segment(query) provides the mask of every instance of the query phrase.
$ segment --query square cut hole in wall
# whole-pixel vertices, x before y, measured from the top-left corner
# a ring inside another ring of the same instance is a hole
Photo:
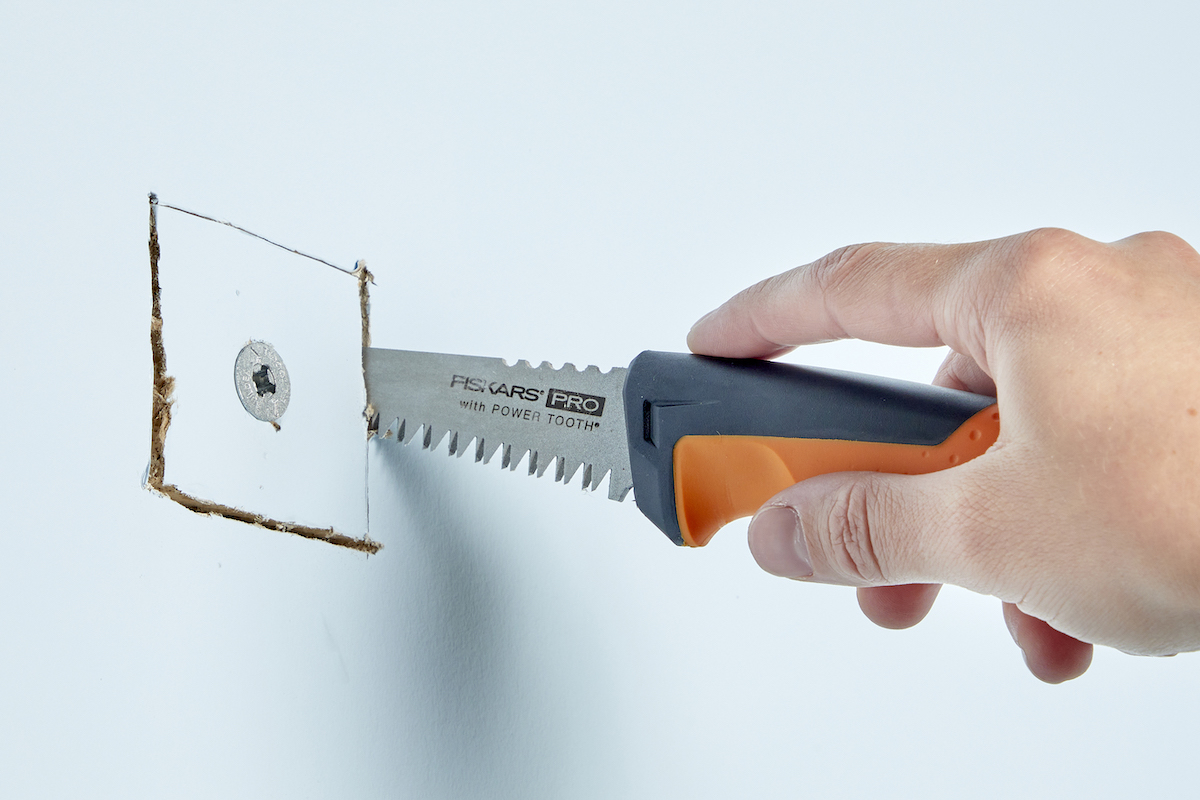
[[[361,350],[367,343],[367,289],[370,277],[361,261],[348,267],[323,263],[221,221],[160,203],[152,194],[150,212],[152,292],[151,347],[154,365],[154,402],[147,486],[189,509],[372,553],[380,547],[368,537],[365,396]]]

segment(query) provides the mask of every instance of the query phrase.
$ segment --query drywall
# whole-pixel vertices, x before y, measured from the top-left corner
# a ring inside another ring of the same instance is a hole
[[[948,589],[927,621],[912,632],[880,631],[861,618],[850,592],[771,579],[754,567],[737,524],[700,552],[676,550],[632,506],[419,450],[370,449],[372,556],[190,512],[140,488],[149,453],[151,398],[146,193],[211,214],[343,265],[365,257],[375,275],[372,335],[376,345],[612,366],[647,348],[678,350],[693,319],[748,283],[857,240],[963,241],[1056,224],[1103,240],[1163,227],[1198,243],[1194,91],[1196,10],[1182,2],[1100,7],[1093,3],[912,4],[452,3],[217,4],[6,4],[0,29],[0,261],[3,265],[3,531],[0,535],[0,795],[6,797],[586,797],[1166,795],[1190,790],[1197,697],[1194,656],[1146,661],[1102,650],[1085,679],[1051,688],[1026,675],[993,601]],[[793,359],[926,380],[939,357],[851,343],[804,350]]]

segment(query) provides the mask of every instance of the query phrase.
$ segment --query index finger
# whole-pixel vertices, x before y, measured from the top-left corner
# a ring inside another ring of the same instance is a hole
[[[695,353],[728,357],[773,357],[799,345],[852,337],[887,344],[909,346],[947,346],[979,358],[982,341],[981,310],[996,287],[997,263],[1010,260],[1021,236],[976,243],[944,245],[872,243],[842,248],[812,263],[770,278],[746,289],[697,322],[688,336],[688,345]]]

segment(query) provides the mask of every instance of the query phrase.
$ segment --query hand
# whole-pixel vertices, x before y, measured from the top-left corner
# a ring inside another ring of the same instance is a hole
[[[1138,654],[1163,656],[1200,647],[1200,254],[1171,234],[1147,233],[1105,245],[1065,231],[1048,229],[988,242],[958,245],[867,244],[844,249],[748,288],[699,321],[688,336],[692,351],[715,356],[772,358],[803,344],[848,337],[904,346],[950,346],[934,383],[997,397],[1001,416],[1000,438],[987,453],[956,468],[921,476],[862,473],[827,474],[792,486],[767,503],[750,524],[750,548],[761,567],[777,575],[810,581],[858,586],[860,606],[870,619],[887,627],[909,627],[924,618],[944,582],[1002,599],[1005,620],[1033,675],[1051,683],[1078,677],[1089,667],[1094,643]]]

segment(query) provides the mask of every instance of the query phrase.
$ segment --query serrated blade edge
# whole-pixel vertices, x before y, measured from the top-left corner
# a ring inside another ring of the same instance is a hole
[[[376,417],[370,425],[377,435],[409,444],[416,440],[426,449],[435,449],[446,439],[449,455],[459,457],[471,449],[476,462],[489,463],[500,450],[502,467],[515,471],[524,459],[529,475],[540,477],[550,471],[558,482],[569,482],[582,469],[582,487],[594,491],[609,477],[608,498],[623,501],[632,488],[623,398],[626,368],[614,368],[604,373],[594,365],[581,370],[568,363],[557,369],[547,362],[535,367],[525,360],[512,364],[496,358],[364,347],[364,364],[368,405]]]

